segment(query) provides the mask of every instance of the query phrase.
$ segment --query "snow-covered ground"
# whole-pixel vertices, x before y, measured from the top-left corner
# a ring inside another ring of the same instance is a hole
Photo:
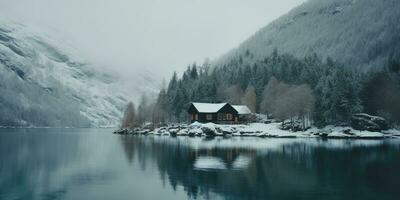
[[[393,129],[387,131],[381,132],[360,131],[352,129],[351,127],[344,127],[328,126],[321,129],[314,127],[302,132],[293,132],[286,130],[280,130],[281,123],[271,123],[267,124],[261,123],[252,123],[245,125],[223,125],[211,123],[202,124],[196,122],[187,126],[184,125],[158,128],[153,131],[148,132],[149,134],[160,135],[192,136],[242,136],[265,137],[288,138],[314,138],[318,137],[329,138],[351,138],[370,139],[393,138],[400,137],[400,131]]]

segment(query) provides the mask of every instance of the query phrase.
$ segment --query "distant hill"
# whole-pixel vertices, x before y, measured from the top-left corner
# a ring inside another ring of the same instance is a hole
[[[238,56],[243,55],[247,52],[251,53],[253,60],[259,60],[270,54],[276,49],[281,53],[287,53],[301,58],[307,55],[314,53],[323,58],[330,57],[334,60],[342,63],[349,67],[355,68],[362,68],[363,70],[378,69],[385,65],[389,58],[400,60],[400,1],[396,0],[309,0],[260,30],[238,47],[229,52],[216,61],[216,65],[221,65]]]
[[[111,75],[101,72],[72,48],[66,45],[64,41],[57,40],[42,33],[34,31],[23,25],[5,22],[0,22],[0,126],[79,127],[100,127],[117,125],[122,115],[122,111],[130,98],[135,96],[137,91],[127,91],[117,79]],[[139,73],[134,79],[138,82],[138,87],[145,86]],[[152,85],[147,83],[145,90]]]

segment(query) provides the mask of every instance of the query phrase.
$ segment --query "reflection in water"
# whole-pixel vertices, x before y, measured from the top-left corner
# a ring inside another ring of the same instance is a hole
[[[139,163],[148,161],[156,163],[162,179],[166,179],[173,188],[183,186],[189,197],[198,198],[206,198],[215,193],[227,199],[359,199],[395,199],[400,193],[397,188],[400,177],[400,150],[398,142],[370,140],[359,141],[341,140],[280,139],[267,139],[263,140],[248,138],[237,139],[211,140],[183,138],[169,138],[154,136],[156,137],[125,137],[121,138],[126,153],[129,161],[137,155]]]
[[[78,187],[82,185],[97,183],[112,179],[115,175],[105,168],[97,168],[90,163],[93,161],[99,162],[95,166],[101,166],[105,161],[101,162],[102,150],[96,152],[88,151],[88,147],[94,144],[93,136],[75,133],[83,133],[79,129],[71,133],[70,130],[58,129],[40,129],[40,131],[35,129],[7,129],[0,132],[0,199],[63,199],[70,187]],[[102,145],[106,148],[108,146]]]
[[[251,159],[251,158],[247,156],[240,155],[236,157],[236,158],[232,163],[228,163],[224,162],[221,158],[210,156],[199,156],[196,160],[194,164],[194,168],[198,170],[241,170],[245,169],[249,166]]]
[[[219,158],[208,156],[201,157],[203,156],[197,158],[194,164],[194,168],[200,170],[226,170],[227,168],[224,162]]]
[[[110,135],[111,129],[0,129],[0,199],[107,199],[136,199],[140,200],[167,199],[319,199],[397,199],[400,194],[398,188],[400,177],[400,142],[395,140],[390,141],[380,140],[340,140],[294,139],[222,138],[209,139],[181,137],[135,136]]]
[[[251,157],[240,155],[235,159],[235,160],[232,165],[232,168],[236,170],[239,170],[248,168],[249,165],[251,160]]]

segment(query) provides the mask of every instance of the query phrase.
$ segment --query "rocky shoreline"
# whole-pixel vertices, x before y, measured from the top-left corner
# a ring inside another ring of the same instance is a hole
[[[400,131],[395,129],[377,132],[364,130],[365,131],[356,130],[350,127],[344,127],[330,126],[320,129],[314,127],[304,131],[293,132],[289,130],[282,130],[281,123],[271,123],[267,124],[263,123],[252,123],[244,125],[223,125],[210,123],[204,124],[198,123],[194,123],[189,125],[181,124],[176,124],[158,128],[152,130],[143,128],[127,129],[121,129],[113,132],[114,134],[129,135],[147,135],[170,136],[176,137],[177,136],[200,137],[249,137],[272,138],[319,138],[342,139],[375,139],[396,138],[400,138]]]

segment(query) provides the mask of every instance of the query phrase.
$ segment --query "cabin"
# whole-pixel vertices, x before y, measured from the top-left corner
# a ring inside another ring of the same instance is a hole
[[[218,124],[233,124],[244,123],[248,117],[245,117],[251,114],[250,109],[244,105],[232,105],[228,103],[192,103],[189,107],[188,111],[190,118],[191,123],[195,122],[206,123],[210,122]]]
[[[250,116],[252,113],[250,109],[245,105],[232,105],[232,106],[238,113],[239,118],[239,122],[245,122],[249,121],[250,117]]]

